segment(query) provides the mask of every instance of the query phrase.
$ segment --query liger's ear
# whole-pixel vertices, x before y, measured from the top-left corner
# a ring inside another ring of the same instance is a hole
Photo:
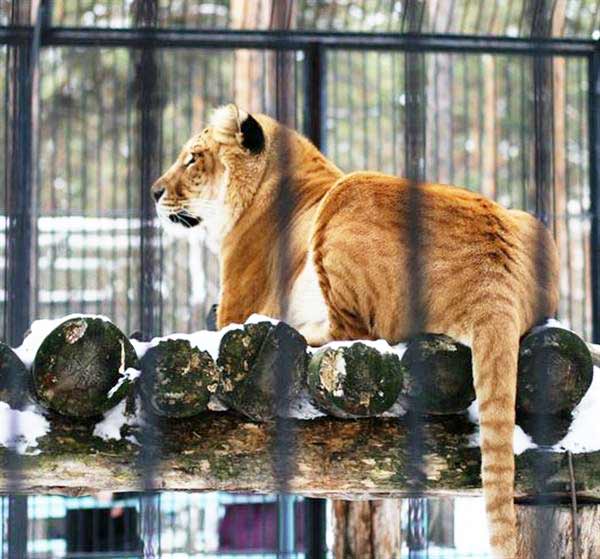
[[[264,148],[265,144],[265,139],[263,129],[255,118],[250,113],[241,123],[240,129],[242,134],[242,145],[252,153],[256,154],[261,152]]]
[[[247,149],[253,154],[259,153],[264,149],[265,141],[264,133],[260,125],[253,116],[240,109],[234,103],[215,109],[211,122],[213,129],[213,137],[218,141],[225,144],[232,144],[237,143]]]

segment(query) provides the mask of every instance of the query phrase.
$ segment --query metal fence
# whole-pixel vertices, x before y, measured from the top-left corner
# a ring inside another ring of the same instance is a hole
[[[562,258],[560,319],[590,340],[600,341],[600,66],[598,2],[590,0],[459,1],[438,0],[406,2],[301,0],[281,3],[282,14],[266,9],[267,2],[132,0],[97,2],[78,0],[26,2],[0,0],[0,93],[7,107],[0,117],[0,166],[5,169],[1,228],[3,237],[3,338],[16,346],[33,318],[59,316],[72,311],[108,314],[125,331],[140,330],[144,336],[200,329],[218,294],[218,265],[212,249],[200,240],[176,241],[163,236],[156,223],[148,188],[191,133],[202,126],[211,108],[234,99],[247,108],[282,116],[312,139],[345,171],[369,168],[420,179],[463,185],[545,218],[555,232]],[[27,513],[27,507],[17,498],[11,503],[14,519]],[[141,466],[151,487],[153,464],[149,455]],[[156,519],[151,502],[140,505],[140,514]],[[323,505],[316,503],[312,514],[323,519]],[[293,438],[285,421],[277,431]],[[413,451],[418,461],[421,451],[415,434]],[[285,493],[285,466],[281,489]]]

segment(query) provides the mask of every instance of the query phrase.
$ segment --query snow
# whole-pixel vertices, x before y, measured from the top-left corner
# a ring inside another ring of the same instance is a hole
[[[380,339],[378,340],[354,340],[334,341],[318,347],[309,347],[308,350],[310,353],[314,353],[320,350],[328,348],[332,349],[336,349],[345,347],[349,347],[357,343],[361,343],[369,347],[371,347],[383,354],[393,353],[397,355],[400,360],[407,349],[407,343],[399,343],[395,345],[390,345],[386,340]]]
[[[113,408],[105,413],[102,420],[95,425],[93,435],[98,437],[106,441],[111,440],[121,440],[121,428],[127,425],[139,427],[145,423],[139,413],[142,410],[140,398],[136,398],[135,406],[136,414],[126,414],[127,399],[123,400]],[[128,435],[125,439],[135,444],[139,444],[133,435]]]
[[[573,412],[573,421],[567,434],[564,438],[553,447],[553,450],[560,452],[570,451],[574,453],[590,452],[600,450],[600,367],[594,367],[594,372],[591,386],[579,404]]]
[[[38,350],[47,336],[57,327],[65,321],[76,318],[93,318],[111,322],[110,319],[102,315],[80,314],[72,314],[56,319],[42,319],[34,321],[31,326],[29,334],[25,338],[20,346],[14,349],[15,352],[27,368],[31,368],[33,361]]]
[[[116,406],[104,414],[103,420],[97,423],[94,428],[93,435],[106,441],[111,439],[116,440],[121,440],[121,435],[120,431],[123,426],[129,424],[130,418],[125,414],[126,404],[126,400],[124,399]]]
[[[215,361],[218,357],[220,344],[223,337],[229,331],[243,328],[244,324],[254,324],[261,322],[269,322],[276,325],[279,321],[263,315],[253,314],[242,324],[233,323],[217,331],[202,330],[192,333],[175,333],[160,337],[155,337],[149,342],[140,342],[136,340],[130,340],[140,360],[149,349],[156,346],[161,342],[170,339],[187,340],[191,346],[208,352]]]
[[[537,448],[537,446],[528,434],[526,434],[520,426],[516,424],[513,439],[513,449],[515,454],[518,455],[529,449]],[[469,439],[469,446],[473,447],[480,446],[479,417],[479,407],[476,399],[467,410],[469,418],[472,422],[477,424],[477,431],[471,435]]]
[[[44,436],[49,430],[49,423],[47,419],[38,412],[35,406],[30,406],[23,411],[12,409],[6,402],[0,402],[0,445],[4,447],[15,449],[20,454],[37,454],[40,450],[35,450],[38,445],[37,439]]]
[[[135,368],[129,367],[122,372],[116,384],[112,387],[108,393],[108,398],[112,398],[112,397],[120,388],[126,381],[132,382],[136,379],[141,375],[141,370]]]
[[[303,389],[297,397],[291,401],[288,407],[288,417],[296,419],[309,420],[321,417],[325,417],[326,414],[322,412],[313,405],[310,395],[307,389]]]

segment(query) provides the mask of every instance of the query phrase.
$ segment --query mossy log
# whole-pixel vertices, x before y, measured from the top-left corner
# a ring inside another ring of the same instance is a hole
[[[471,351],[465,346],[444,335],[425,334],[415,337],[410,341],[402,358],[402,364],[406,371],[406,384],[402,395],[408,408],[416,408],[425,414],[437,415],[461,412],[467,409],[475,399],[472,374]]]
[[[351,421],[328,418],[293,422],[294,444],[284,447],[273,445],[276,425],[271,422],[259,424],[245,420],[238,415],[228,412],[202,414],[197,417],[157,422],[154,439],[161,442],[154,474],[158,488],[173,490],[273,492],[278,488],[272,466],[274,447],[280,453],[294,453],[291,462],[295,466],[289,485],[291,491],[301,494],[358,498],[385,496],[407,496],[414,492],[414,482],[408,478],[408,428],[403,420],[378,418]],[[40,454],[22,456],[21,487],[30,493],[89,494],[100,490],[123,491],[139,489],[143,484],[143,477],[139,469],[139,446],[126,440],[104,441],[92,435],[94,423],[90,421],[74,421],[54,414],[49,434],[38,440]],[[442,420],[423,423],[423,493],[432,495],[480,493],[480,450],[469,445],[474,426],[462,416],[448,416]],[[568,495],[570,483],[567,454],[547,452],[543,470],[537,466],[541,456],[540,451],[528,451],[517,457],[516,492],[521,496],[543,493]],[[600,498],[600,452],[573,455],[576,487],[581,498]],[[0,468],[6,472],[8,451],[0,448]],[[8,480],[4,477],[0,482],[0,490],[8,491]],[[538,471],[544,471],[543,478],[535,478]]]
[[[8,403],[13,409],[19,409],[30,400],[29,392],[31,380],[29,372],[14,351],[4,343],[0,341],[0,401]]]
[[[218,396],[227,406],[255,420],[271,420],[277,415],[286,415],[292,401],[299,397],[304,385],[307,356],[307,341],[295,330],[283,322],[274,325],[268,321],[255,324],[248,324],[243,327],[226,333],[221,341],[217,363],[221,370],[221,380],[218,390]],[[279,387],[285,394],[277,396],[275,389]]]
[[[35,395],[39,402],[47,408],[61,414],[77,418],[97,416],[112,408],[127,394],[130,382],[126,374],[127,369],[138,367],[138,360],[133,347],[125,335],[113,324],[100,318],[80,317],[67,320],[55,328],[45,339],[38,350],[32,367],[32,381]]]
[[[310,360],[307,379],[309,391],[317,406],[326,413],[338,417],[366,417],[378,415],[390,409],[397,399],[403,384],[404,372],[398,356],[392,353],[383,354],[376,349],[359,342],[346,347],[324,348],[316,352]]]
[[[466,410],[474,399],[470,349],[445,336],[428,334],[418,336],[410,341],[400,361],[395,353],[384,353],[359,342],[348,345],[322,348],[309,359],[304,337],[284,323],[262,322],[227,332],[223,337],[217,362],[219,371],[218,396],[227,406],[255,420],[270,420],[277,414],[286,415],[289,407],[303,400],[307,387],[311,402],[327,414],[342,418],[377,416],[386,413],[396,415],[402,410],[417,409],[425,415],[453,414]],[[65,321],[50,334],[41,346],[34,363],[32,384],[37,398],[50,409],[75,417],[98,415],[112,406],[127,393],[128,379],[122,379],[123,367],[136,366],[134,351],[126,337],[111,323],[95,318],[83,317]],[[552,444],[564,436],[570,422],[570,414],[590,386],[593,373],[592,359],[587,345],[573,332],[557,328],[537,329],[523,339],[520,351],[517,411],[519,422],[538,444]],[[151,406],[157,414],[178,417],[193,415],[204,410],[217,376],[210,357],[181,340],[170,340],[150,349],[144,361],[147,372],[144,394],[152,399]],[[5,348],[6,365],[18,371],[20,364],[9,348]],[[283,376],[287,377],[288,390],[286,398],[275,398]]]
[[[593,377],[593,364],[590,352],[584,341],[572,331],[551,327],[536,330],[524,337],[520,344],[517,395],[517,421],[538,445],[552,445],[560,440],[567,433],[571,420],[571,413],[590,387]]]
[[[180,339],[165,339],[149,349],[141,360],[142,375],[139,383],[142,395],[154,414],[169,417],[188,417],[206,411],[210,396],[216,392],[219,380],[218,368],[209,353],[192,346],[188,340]]]

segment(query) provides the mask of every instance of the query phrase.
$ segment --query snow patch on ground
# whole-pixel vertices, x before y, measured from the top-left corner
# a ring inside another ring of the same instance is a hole
[[[67,320],[78,318],[87,318],[100,319],[111,323],[109,318],[103,315],[79,314],[72,314],[56,319],[42,319],[34,321],[31,325],[30,330],[20,346],[13,350],[25,365],[26,367],[31,368],[33,361],[38,350],[46,338],[54,329]]]
[[[537,448],[537,446],[529,435],[518,425],[516,424],[513,439],[513,445],[514,453],[518,455],[529,449]],[[477,425],[477,430],[469,438],[469,447],[476,447],[480,446],[479,415],[479,409],[477,400],[475,400],[467,410],[469,419]]]
[[[46,435],[50,427],[48,420],[41,414],[37,410],[35,406],[30,406],[23,411],[12,409],[6,402],[0,402],[0,446],[14,449],[18,454],[38,454],[40,451],[36,449],[38,445],[37,439]]]
[[[591,452],[600,450],[600,367],[594,367],[594,372],[592,382],[587,392],[579,404],[573,412],[573,420],[568,433],[564,438],[552,448],[556,451],[570,451],[574,453]]]
[[[141,401],[136,397],[135,407],[137,414],[126,414],[127,399],[123,400],[113,408],[105,413],[102,420],[95,425],[93,435],[98,437],[106,441],[111,440],[121,440],[121,429],[125,426],[134,426],[139,427],[144,424],[143,419],[139,413],[141,409]],[[133,435],[125,437],[127,440],[135,444],[139,444]]]

